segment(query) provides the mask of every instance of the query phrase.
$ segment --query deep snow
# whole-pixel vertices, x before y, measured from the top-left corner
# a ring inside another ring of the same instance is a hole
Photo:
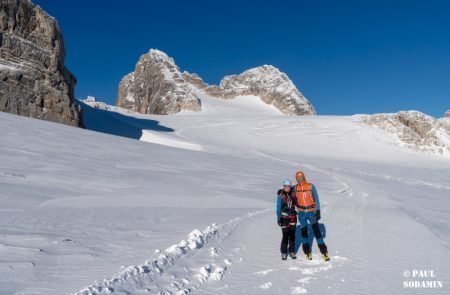
[[[450,290],[450,250],[450,160],[444,157],[408,151],[397,146],[383,131],[371,128],[350,117],[324,116],[288,117],[251,96],[225,101],[202,96],[203,112],[184,112],[170,116],[153,116],[88,109],[87,128],[123,136],[122,137],[1,113],[0,156],[0,294],[98,294],[112,292],[118,294],[329,294],[448,294]],[[276,223],[274,210],[275,192],[284,178],[292,176],[300,168],[318,188],[322,204],[322,225],[332,259],[329,263],[321,261],[314,243],[314,261],[300,259],[281,262],[279,253],[280,231]],[[435,280],[444,281],[441,289],[403,289],[404,273],[413,269],[434,270]]]

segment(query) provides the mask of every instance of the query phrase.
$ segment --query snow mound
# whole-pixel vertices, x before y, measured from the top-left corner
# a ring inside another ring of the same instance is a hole
[[[163,126],[157,121],[149,117],[141,117],[136,113],[132,111],[118,107],[109,105],[103,102],[99,102],[92,98],[79,101],[79,103],[83,110],[83,122],[86,129],[134,139],[138,139],[142,141],[171,147],[190,150],[200,151],[203,149],[201,145],[190,142],[189,140],[175,134],[174,129]]]

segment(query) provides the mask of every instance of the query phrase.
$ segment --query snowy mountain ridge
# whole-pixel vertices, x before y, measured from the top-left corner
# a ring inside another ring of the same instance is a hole
[[[437,119],[418,111],[402,111],[397,113],[378,114],[368,115],[354,115],[355,118],[372,126],[375,126],[383,130],[396,137],[399,145],[404,146],[412,150],[428,152],[448,156],[450,155],[450,118],[448,117]]]
[[[250,69],[238,75],[227,76],[222,79],[219,86],[206,84],[199,75],[186,72],[181,73],[173,58],[169,57],[166,53],[156,49],[152,49],[146,54],[142,55],[136,66],[135,71],[125,76],[120,83],[116,105],[125,108],[132,109],[140,113],[153,114],[172,114],[184,110],[201,111],[201,101],[195,93],[199,91],[209,96],[225,99],[231,99],[241,96],[258,96],[265,103],[274,106],[284,114],[293,115],[314,115],[315,111],[313,106],[300,92],[286,74],[272,66],[266,65]]]
[[[392,144],[414,151],[441,155],[446,157],[450,156],[450,117],[446,117],[437,119],[418,111],[403,111],[396,113],[374,114],[373,115],[361,114],[352,116],[353,120],[383,130],[385,137],[393,137]],[[273,116],[280,112],[275,106],[266,104],[258,99],[261,97],[241,96],[236,97],[233,99],[226,99],[219,101],[200,92],[201,86],[195,85],[194,93],[202,100],[205,108],[202,112],[206,115],[223,112],[245,116],[249,112],[262,115],[265,114]],[[87,99],[82,101],[83,103],[92,107],[92,108],[121,113],[133,116],[141,116],[137,112],[124,108],[108,105],[102,102]],[[152,142],[156,142],[160,140],[167,142],[167,139],[162,139],[160,135],[152,134],[152,135],[143,129],[140,140]],[[88,129],[97,130],[90,122],[87,126]],[[177,139],[173,144],[178,145],[182,140]],[[192,73],[188,75],[195,77]]]
[[[182,74],[196,87],[201,89],[208,95],[219,98],[230,99],[240,96],[251,95],[258,96],[265,104],[273,105],[283,113],[290,115],[313,115],[316,113],[314,108],[310,102],[303,96],[287,75],[275,67],[270,65],[265,65],[249,69],[238,75],[233,75],[225,76],[220,82],[219,86],[205,84],[199,75],[186,72]]]

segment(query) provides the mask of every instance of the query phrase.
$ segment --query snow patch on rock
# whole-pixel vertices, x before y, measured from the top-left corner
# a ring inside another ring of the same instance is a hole
[[[381,129],[389,133],[396,139],[399,146],[403,146],[413,150],[426,152],[449,156],[450,154],[450,118],[436,119],[423,113],[416,111],[403,111],[396,113],[365,115],[355,115],[354,118],[367,124]]]
[[[223,78],[218,86],[205,84],[199,75],[185,72],[183,74],[186,80],[194,87],[201,90],[206,94],[210,96],[226,99],[232,99],[241,96],[256,96],[265,103],[274,106],[283,113],[289,115],[315,115],[315,110],[311,103],[304,97],[287,75],[275,67],[270,65],[264,65],[262,66],[253,68],[245,71],[238,75],[230,75]]]
[[[156,49],[152,49],[147,53],[142,55],[136,65],[134,72],[127,74],[121,81],[119,85],[118,98],[115,104],[120,107],[133,110],[140,113],[165,115],[179,112],[183,110],[200,111],[201,107],[200,100],[193,91],[192,87],[185,80],[174,60],[165,53]]]

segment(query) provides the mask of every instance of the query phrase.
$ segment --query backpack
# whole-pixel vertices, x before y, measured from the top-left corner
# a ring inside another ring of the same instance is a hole
[[[316,205],[312,190],[312,184],[310,183],[300,183],[302,184],[297,184],[295,187],[295,193],[297,201],[297,206],[300,210],[308,212],[310,211],[314,211],[316,207]]]

